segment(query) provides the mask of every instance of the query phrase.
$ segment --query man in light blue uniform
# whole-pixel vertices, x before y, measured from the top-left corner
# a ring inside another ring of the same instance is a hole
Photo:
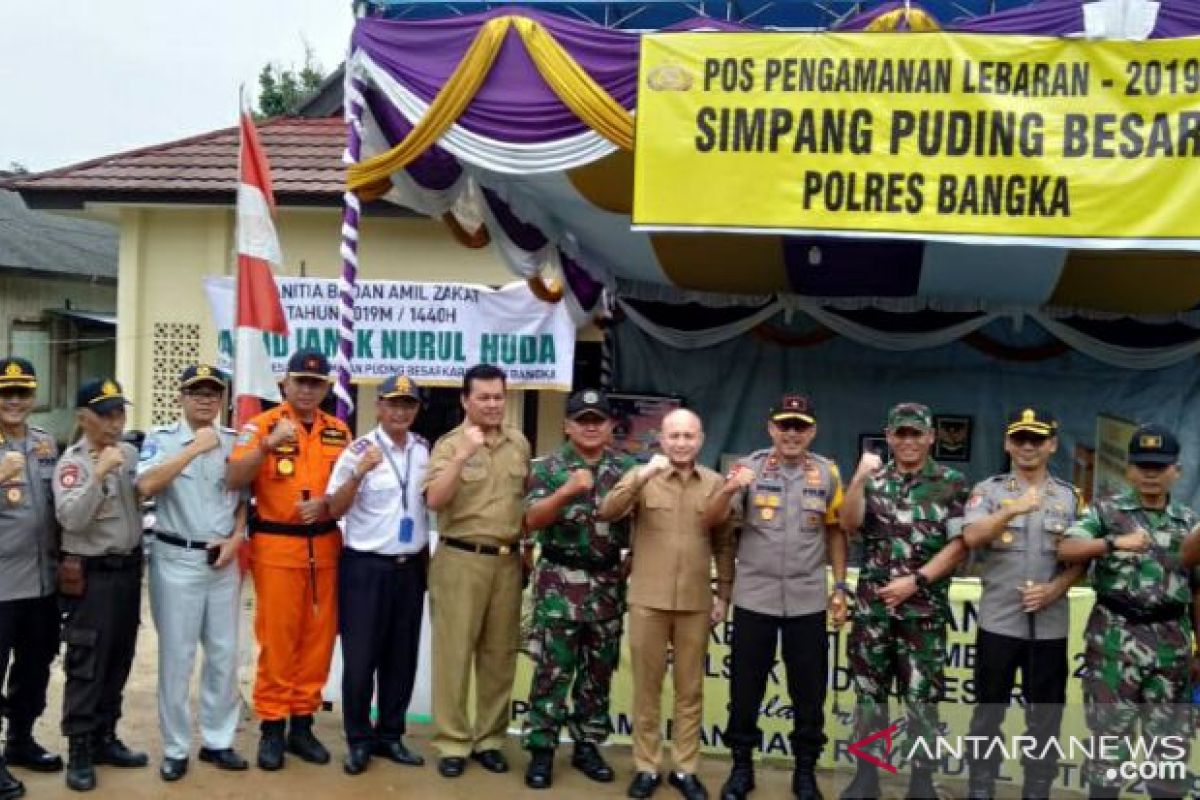
[[[149,577],[151,608],[159,636],[158,708],[165,757],[160,772],[162,779],[173,782],[186,775],[190,745],[189,686],[198,643],[204,647],[204,657],[200,695],[201,760],[227,770],[246,770],[248,762],[232,749],[239,713],[237,686],[238,610],[241,578],[236,556],[246,528],[246,509],[242,493],[226,489],[227,460],[237,438],[234,430],[218,425],[227,383],[221,372],[204,364],[186,368],[181,377],[182,419],[172,425],[155,428],[145,439],[139,462],[137,488],[143,496],[157,496],[155,534]]]

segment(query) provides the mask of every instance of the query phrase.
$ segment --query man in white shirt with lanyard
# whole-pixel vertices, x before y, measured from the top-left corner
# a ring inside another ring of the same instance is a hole
[[[425,760],[407,748],[402,739],[416,673],[428,560],[428,521],[421,485],[430,454],[427,441],[410,431],[421,402],[421,389],[404,375],[393,375],[380,385],[376,408],[379,426],[356,441],[339,457],[326,492],[331,515],[343,518],[344,544],[338,574],[339,629],[343,655],[343,717],[349,751],[344,762],[345,773],[356,776],[365,770],[373,754],[401,764],[420,766]],[[378,683],[378,720],[373,728],[370,718],[372,695]]]

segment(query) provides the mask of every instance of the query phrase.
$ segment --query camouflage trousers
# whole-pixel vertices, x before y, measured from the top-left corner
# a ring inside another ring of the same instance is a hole
[[[528,714],[524,727],[524,746],[528,749],[553,749],[558,745],[560,729],[565,725],[575,741],[602,743],[612,730],[609,714],[609,698],[612,677],[618,663],[623,620],[619,617],[611,620],[591,622],[551,621],[531,633],[538,641],[536,665],[531,685]]]
[[[1129,745],[1140,733],[1144,740],[1178,736],[1185,749],[1191,740],[1190,645],[1185,621],[1132,624],[1105,608],[1098,606],[1092,611],[1085,633],[1085,672],[1082,684],[1087,722],[1094,738],[1102,736],[1120,737],[1116,748],[1097,750],[1098,758],[1086,761],[1083,775],[1090,786],[1118,786],[1122,780],[1110,778],[1109,770],[1117,770],[1125,761],[1154,760],[1154,755],[1134,755]],[[1163,782],[1162,789],[1178,788]],[[1181,760],[1187,762],[1186,753]]]
[[[930,752],[934,752],[939,724],[937,702],[945,689],[946,623],[939,617],[910,620],[899,619],[888,613],[882,601],[874,600],[856,609],[847,644],[848,663],[855,688],[856,700],[852,739],[858,741],[889,726],[888,695],[895,680],[898,695],[906,706],[907,732],[910,742],[923,737]],[[866,748],[882,760],[884,754],[884,741],[882,736]]]

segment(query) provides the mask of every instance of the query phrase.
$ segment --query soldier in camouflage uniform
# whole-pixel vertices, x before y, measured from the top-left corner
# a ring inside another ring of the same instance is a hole
[[[936,703],[944,688],[945,630],[949,615],[947,577],[967,553],[964,544],[953,536],[961,526],[969,487],[963,474],[935,463],[929,455],[934,441],[931,411],[924,405],[903,402],[889,411],[886,435],[894,459],[884,466],[873,452],[864,454],[848,486],[840,520],[851,536],[861,528],[864,554],[856,589],[856,605],[846,651],[857,695],[853,739],[861,739],[888,726],[887,696],[894,678],[907,707],[908,735],[931,743],[939,725]],[[857,772],[841,798],[877,798],[880,792],[876,766],[860,758]],[[907,796],[911,798],[935,798],[932,763],[924,759],[914,759]]]
[[[1196,596],[1195,537],[1188,537],[1190,553],[1182,553],[1185,538],[1197,524],[1197,515],[1189,508],[1170,499],[1170,488],[1179,476],[1179,443],[1170,431],[1160,426],[1146,424],[1135,431],[1128,449],[1127,479],[1132,487],[1114,497],[1098,500],[1085,516],[1069,528],[1059,550],[1060,559],[1077,564],[1093,560],[1092,579],[1097,598],[1085,631],[1085,673],[1083,684],[1087,719],[1094,736],[1121,736],[1116,760],[1107,760],[1103,749],[1097,751],[1099,758],[1087,762],[1084,771],[1091,798],[1118,798],[1121,781],[1109,772],[1130,759],[1128,740],[1135,738],[1139,720],[1143,738],[1181,736],[1185,747],[1191,736],[1189,708],[1192,635],[1187,621]],[[1146,786],[1152,798],[1183,797],[1183,787],[1165,782]]]
[[[576,745],[571,763],[594,781],[609,782],[615,776],[596,748],[610,734],[609,693],[612,675],[617,665],[625,604],[625,587],[621,567],[621,551],[629,546],[627,522],[601,523],[594,518],[598,502],[634,464],[631,458],[607,446],[612,430],[611,411],[606,397],[598,391],[586,390],[575,394],[567,400],[566,442],[558,452],[533,462],[526,502],[526,527],[536,533],[540,553],[533,582],[533,618],[535,667],[525,728],[525,746],[533,754],[524,779],[528,787],[541,790],[551,786],[553,759],[561,728],[565,723]],[[566,709],[569,694],[573,708]]]

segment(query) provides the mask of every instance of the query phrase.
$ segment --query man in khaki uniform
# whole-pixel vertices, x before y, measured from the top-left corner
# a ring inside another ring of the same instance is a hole
[[[430,567],[429,584],[433,645],[433,743],[440,753],[438,772],[448,779],[462,775],[468,755],[490,771],[500,773],[509,770],[501,749],[504,743],[519,640],[522,570],[519,552],[525,478],[529,470],[530,444],[519,430],[504,426],[506,378],[502,370],[482,363],[465,372],[461,400],[467,420],[439,440],[430,457],[423,484],[428,509],[437,512],[439,542]],[[473,727],[466,708],[473,666],[475,679],[476,711]]]
[[[701,421],[692,411],[678,409],[664,417],[660,439],[662,454],[655,455],[649,463],[627,473],[601,503],[596,517],[607,522],[634,515],[632,571],[628,596],[630,643],[634,684],[634,758],[636,773],[627,793],[630,798],[648,798],[660,784],[661,737],[660,716],[662,682],[666,671],[668,644],[674,650],[673,671],[675,695],[673,747],[676,770],[668,779],[689,800],[706,800],[708,792],[697,777],[705,656],[710,626],[724,620],[731,591],[733,572],[731,525],[726,521],[711,529],[703,524],[705,508],[725,482],[719,474],[695,462],[704,439]],[[716,560],[718,591],[714,598],[711,583],[712,561]]]

